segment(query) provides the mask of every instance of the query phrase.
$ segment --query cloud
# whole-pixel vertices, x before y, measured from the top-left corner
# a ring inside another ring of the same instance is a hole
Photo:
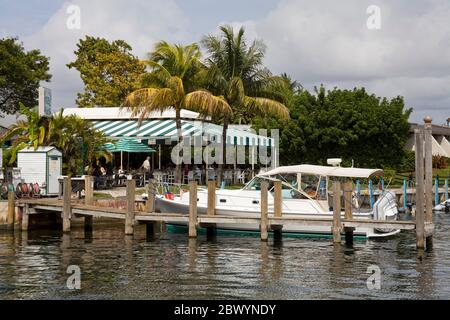
[[[432,0],[420,2],[379,0],[375,1],[363,1],[359,0],[337,1],[330,0],[308,1],[282,0],[275,9],[262,19],[245,23],[251,34],[257,34],[267,45],[266,63],[274,73],[287,72],[308,88],[324,83],[328,86],[348,87],[363,86],[376,94],[391,97],[403,94],[409,107],[414,107],[413,120],[420,121],[425,113],[431,114],[441,124],[450,114],[449,96],[450,80],[450,27],[448,21],[450,14],[450,2],[443,0]],[[365,24],[370,15],[366,13],[367,6],[376,4],[381,9],[381,30],[369,30]]]
[[[87,35],[103,37],[109,40],[122,39],[128,42],[133,48],[133,53],[141,57],[151,50],[155,42],[162,39],[172,41],[183,42],[189,38],[188,28],[189,20],[178,7],[174,0],[130,0],[126,1],[116,0],[75,0],[70,3],[66,3],[54,13],[45,25],[35,33],[25,38],[24,43],[27,48],[40,48],[44,54],[51,57],[50,70],[53,76],[51,83],[47,85],[53,90],[53,108],[58,110],[61,106],[66,108],[75,106],[76,93],[82,91],[83,86],[77,71],[67,69],[66,64],[75,59],[74,52],[79,39]],[[68,5],[76,5],[80,8],[81,18],[81,30],[71,30],[67,28],[67,19],[71,16],[67,12]]]

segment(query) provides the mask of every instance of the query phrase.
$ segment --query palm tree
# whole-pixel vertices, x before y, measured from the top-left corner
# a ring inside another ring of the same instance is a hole
[[[286,86],[286,81],[281,77],[273,77],[268,69],[264,67],[262,62],[265,52],[265,46],[261,40],[254,40],[249,47],[246,42],[244,36],[244,27],[240,28],[236,35],[231,26],[220,26],[221,36],[209,35],[204,37],[202,43],[209,55],[205,63],[208,69],[203,71],[204,87],[208,89],[214,94],[223,96],[232,108],[233,118],[228,113],[222,117],[223,127],[222,139],[223,145],[223,155],[226,151],[226,135],[229,123],[233,120],[239,122],[250,122],[254,116],[274,116],[284,119],[289,119],[289,111],[283,102],[283,95],[273,89],[279,86]],[[223,166],[219,163],[219,184],[222,178]]]
[[[14,139],[12,144],[11,155],[9,165],[12,165],[16,160],[17,152],[27,147],[32,146],[36,149],[43,144],[46,139],[48,133],[47,129],[49,119],[44,117],[40,117],[39,112],[35,109],[29,109],[23,104],[19,102],[19,107],[20,113],[26,117],[26,120],[19,120],[14,124],[9,127],[7,132],[0,138],[0,145],[5,144],[8,140]]]
[[[64,160],[64,167],[69,175],[83,174],[84,166],[94,158],[98,159],[103,156],[107,161],[111,161],[111,154],[102,147],[109,141],[103,133],[95,129],[92,122],[83,119],[75,115],[64,116],[62,110],[50,118],[46,143],[55,146],[62,152]]]
[[[206,90],[196,90],[196,74],[202,69],[202,65],[200,61],[200,51],[198,45],[194,43],[186,46],[176,44],[174,45],[161,41],[156,44],[154,51],[149,54],[149,60],[145,62],[151,70],[143,77],[142,82],[145,87],[130,93],[127,97],[123,107],[131,111],[131,117],[139,116],[139,125],[153,112],[158,111],[162,112],[169,109],[174,109],[179,146],[183,140],[183,135],[181,127],[181,110],[186,109],[199,112],[203,116],[209,115],[226,114],[231,113],[231,108],[223,97],[219,96],[215,96]],[[177,175],[176,179],[179,183],[181,176],[181,167],[177,162]]]

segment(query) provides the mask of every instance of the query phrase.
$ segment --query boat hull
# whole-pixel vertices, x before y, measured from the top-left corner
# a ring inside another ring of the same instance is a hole
[[[331,236],[332,232],[331,228],[327,226],[310,226],[301,225],[297,226],[283,227],[283,234],[288,234],[304,236]],[[160,197],[156,197],[156,202],[161,213],[177,213],[189,215],[189,206],[185,203],[167,199]],[[368,238],[383,238],[392,236],[398,234],[401,230],[393,230],[389,232],[379,232],[371,228],[363,228],[359,227],[354,230],[354,236]],[[227,231],[255,232],[259,232],[259,224],[244,224],[234,223],[220,224],[220,223],[216,225],[217,229]],[[248,210],[246,211],[229,208],[222,208],[218,207],[216,210],[216,215],[236,217],[248,216],[253,217],[260,217],[260,213]],[[296,214],[297,216],[301,216],[306,218],[331,217],[333,213],[325,213],[323,214]],[[199,205],[197,208],[198,214],[206,214],[207,208]],[[174,222],[168,221],[169,224],[181,226],[186,226],[187,223]],[[362,214],[358,217],[358,214],[354,214],[356,218],[368,219],[370,217],[366,214]]]

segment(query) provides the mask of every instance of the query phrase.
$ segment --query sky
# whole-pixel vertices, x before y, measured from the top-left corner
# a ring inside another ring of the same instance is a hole
[[[400,0],[340,0],[226,0],[74,0],[70,2],[57,0],[0,0],[0,38],[18,36],[27,50],[37,48],[50,58],[50,72],[53,76],[52,82],[44,85],[53,91],[53,109],[75,107],[76,92],[82,92],[83,86],[77,71],[68,69],[65,65],[75,59],[74,53],[78,40],[86,35],[103,37],[109,40],[123,39],[133,47],[133,53],[142,59],[152,49],[155,42],[161,40],[186,44],[199,41],[204,34],[218,33],[218,26],[225,24],[245,27],[248,41],[258,38],[263,40],[267,46],[265,64],[274,74],[287,73],[310,91],[322,84],[329,89],[363,87],[369,92],[379,96],[390,98],[400,95],[405,98],[406,106],[414,110],[410,120],[414,122],[421,122],[426,115],[431,115],[434,123],[443,124],[450,114],[450,0],[424,0],[420,1]],[[80,9],[80,29],[67,28],[67,21],[74,15],[66,11],[72,5]]]

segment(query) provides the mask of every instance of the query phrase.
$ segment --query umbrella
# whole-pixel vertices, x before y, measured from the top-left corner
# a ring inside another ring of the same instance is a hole
[[[115,143],[108,143],[104,145],[105,149],[112,153],[116,153],[121,152],[121,167],[123,170],[123,152],[132,153],[153,153],[157,151],[147,145],[135,139],[127,138],[119,141]]]

